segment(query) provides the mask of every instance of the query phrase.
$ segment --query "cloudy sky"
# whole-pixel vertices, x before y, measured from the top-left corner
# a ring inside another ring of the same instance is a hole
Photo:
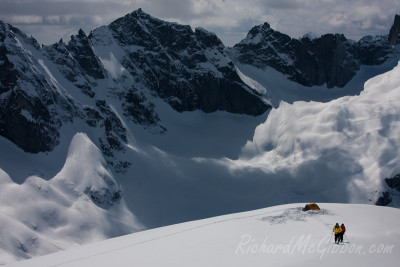
[[[244,38],[251,27],[267,22],[274,28],[295,38],[299,37],[310,31],[318,35],[329,32],[336,33],[344,33],[348,38],[356,40],[365,35],[387,34],[396,13],[400,14],[400,0],[245,0],[110,0],[0,0],[0,19],[21,29],[26,33],[36,38],[39,43],[46,44],[54,43],[62,38],[66,41],[81,28],[88,33],[96,27],[107,24],[118,18],[139,8],[155,17],[166,20],[190,25],[194,28],[199,26],[216,33],[226,45],[231,46]]]

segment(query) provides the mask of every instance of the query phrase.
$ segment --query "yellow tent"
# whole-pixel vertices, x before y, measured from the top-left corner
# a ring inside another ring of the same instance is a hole
[[[315,203],[309,203],[308,205],[307,203],[303,209],[303,211],[314,210],[320,210],[319,206]]]

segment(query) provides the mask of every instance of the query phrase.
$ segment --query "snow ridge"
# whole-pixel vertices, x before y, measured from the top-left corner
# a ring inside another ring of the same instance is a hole
[[[0,215],[1,235],[0,252],[1,250],[0,265],[13,261],[35,257],[65,249],[77,245],[101,240],[134,232],[143,229],[122,200],[122,192],[110,171],[105,168],[106,163],[100,151],[90,140],[86,134],[77,133],[72,140],[64,167],[55,177],[47,181],[37,176],[28,177],[24,183],[20,185],[14,183],[11,178],[0,168],[0,200],[2,204]]]

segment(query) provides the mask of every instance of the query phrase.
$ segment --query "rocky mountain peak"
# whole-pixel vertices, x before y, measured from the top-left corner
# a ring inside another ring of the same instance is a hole
[[[92,49],[89,39],[85,32],[80,28],[78,35],[72,36],[67,46],[69,51],[77,61],[80,67],[82,72],[96,79],[103,79],[104,77],[102,66],[100,62]]]
[[[268,22],[264,22],[264,23],[253,27],[250,31],[251,32],[261,32],[266,31],[273,30]]]
[[[271,28],[269,23],[265,22],[262,26],[262,29],[270,29]]]
[[[195,34],[197,38],[197,39],[203,46],[204,47],[211,47],[224,48],[224,46],[222,42],[217,36],[216,34],[208,31],[203,28],[198,27],[198,28],[195,29]]]
[[[0,42],[4,42],[7,35],[11,41],[11,39],[16,40],[16,38],[23,40],[26,43],[32,46],[37,49],[40,49],[40,46],[37,41],[33,37],[29,37],[23,32],[17,28],[11,25],[0,20]]]
[[[0,33],[3,34],[4,34],[6,30],[7,24],[1,20],[0,21]]]
[[[275,31],[269,26],[271,25],[266,22],[265,23],[257,26],[254,26],[248,33],[248,34],[244,40],[248,39],[249,41],[250,39],[252,44],[260,43],[258,42],[262,40],[260,39],[262,36],[262,39],[267,38],[270,33],[273,34]]]
[[[81,39],[85,38],[86,37],[87,37],[86,33],[80,28],[78,32],[78,37]]]
[[[400,43],[400,16],[396,14],[394,20],[394,22],[391,28],[389,33],[388,40],[390,45],[395,45]]]
[[[124,18],[126,19],[129,18],[132,20],[158,20],[157,18],[153,17],[147,13],[145,12],[140,8],[123,17]],[[118,18],[117,20],[119,20]],[[124,21],[126,21],[125,19]]]
[[[146,17],[150,17],[150,15],[143,11],[142,8],[138,8],[138,9],[132,12],[131,14],[134,15]]]
[[[258,115],[266,111],[269,107],[249,88],[241,81],[233,65],[224,53],[224,47],[222,41],[214,34],[198,27],[194,32],[190,26],[160,20],[145,13],[140,9],[112,22],[108,27],[113,38],[122,49],[124,54],[120,60],[124,69],[153,92],[165,100],[177,111],[188,111],[200,109],[206,112],[213,112],[217,110],[225,110],[231,112]],[[93,31],[91,39],[96,40],[95,45],[102,46],[101,50],[108,49],[101,44],[100,31]],[[235,92],[243,91],[242,101],[233,100]],[[249,106],[247,101],[256,104]],[[137,72],[139,68],[143,72]]]
[[[194,34],[190,26],[186,25],[181,25],[174,23],[163,21],[153,17],[139,9],[123,17],[116,20],[109,25],[109,27],[113,32],[114,37],[119,41],[121,45],[136,45],[144,47],[151,46],[153,51],[154,50],[160,51],[161,47],[168,47],[179,50],[180,48],[184,47],[186,42],[188,42],[188,37]]]

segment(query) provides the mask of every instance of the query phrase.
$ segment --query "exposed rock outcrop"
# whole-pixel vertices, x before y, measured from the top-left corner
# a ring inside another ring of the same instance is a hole
[[[295,39],[272,29],[268,23],[263,23],[265,24],[253,27],[249,32],[246,38],[229,50],[234,62],[250,65],[261,69],[265,69],[271,67],[284,74],[291,80],[306,86],[322,85],[325,84],[328,88],[337,87],[344,87],[355,75],[362,65],[378,65],[383,63],[394,51],[387,40],[387,36],[366,36],[357,42],[349,40],[342,34],[326,34],[316,38],[312,38],[308,35],[299,39]]]
[[[400,43],[400,16],[396,14],[393,25],[392,26],[389,33],[388,37],[388,41],[390,45],[395,45]]]

